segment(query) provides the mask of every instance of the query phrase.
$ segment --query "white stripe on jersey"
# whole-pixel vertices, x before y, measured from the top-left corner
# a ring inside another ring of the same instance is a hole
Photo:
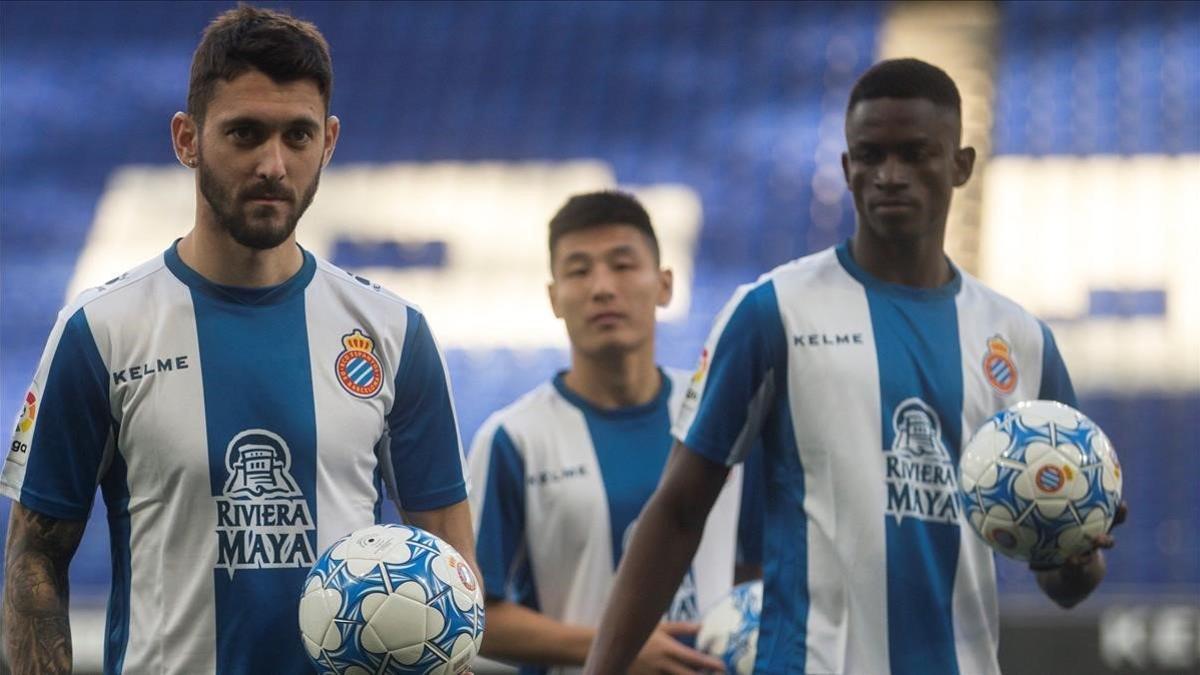
[[[858,644],[887,644],[886,613],[881,607],[860,606],[864,598],[885,597],[885,561],[882,554],[883,531],[884,479],[882,464],[841,450],[849,447],[879,449],[879,400],[875,383],[878,377],[866,300],[861,287],[839,268],[831,250],[780,270],[774,281],[780,314],[788,336],[862,333],[863,345],[824,352],[819,359],[789,347],[787,384],[794,429],[805,477],[804,507],[808,520],[808,587],[810,597],[806,665],[811,672],[885,672],[887,664],[871,660],[877,649],[862,649]],[[845,419],[857,420],[855,424],[838,424]],[[863,396],[864,385],[871,394]]]

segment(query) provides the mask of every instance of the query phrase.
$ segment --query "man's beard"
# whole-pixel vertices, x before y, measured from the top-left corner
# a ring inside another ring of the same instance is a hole
[[[235,195],[221,183],[201,157],[199,164],[199,185],[201,193],[215,215],[217,223],[238,243],[253,249],[264,250],[275,248],[287,240],[294,231],[300,218],[310,205],[318,188],[320,176],[319,170],[299,201],[295,197],[295,191],[279,184],[263,181],[242,190]],[[275,208],[290,205],[295,206],[279,228],[257,219],[249,218],[242,206],[251,199],[270,198],[285,200],[276,207],[262,206],[254,208],[264,218],[271,217]]]

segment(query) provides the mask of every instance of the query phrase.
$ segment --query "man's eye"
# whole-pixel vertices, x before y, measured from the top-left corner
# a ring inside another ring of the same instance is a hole
[[[247,142],[252,140],[257,136],[251,127],[237,127],[230,130],[228,134],[232,139],[238,142]]]
[[[288,132],[287,136],[289,142],[296,143],[305,143],[311,140],[313,136],[309,130],[303,129],[295,129]]]

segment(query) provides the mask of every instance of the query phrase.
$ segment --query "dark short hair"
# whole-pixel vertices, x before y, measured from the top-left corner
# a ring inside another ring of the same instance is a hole
[[[660,259],[659,244],[648,214],[640,202],[630,194],[614,190],[606,190],[572,196],[551,219],[549,225],[549,248],[552,261],[555,246],[561,237],[569,233],[607,225],[628,225],[640,231],[648,240],[657,263]]]
[[[847,107],[848,115],[860,101],[882,98],[912,99],[917,98],[929,100],[936,105],[954,111],[961,119],[961,97],[953,80],[941,68],[912,57],[882,61],[872,66],[860,76],[852,89]]]
[[[242,5],[218,15],[205,29],[192,61],[187,102],[188,113],[202,123],[218,80],[230,81],[252,69],[260,71],[277,83],[287,83],[303,79],[312,79],[318,87],[328,113],[333,81],[332,65],[328,43],[314,24],[293,17],[281,12]]]

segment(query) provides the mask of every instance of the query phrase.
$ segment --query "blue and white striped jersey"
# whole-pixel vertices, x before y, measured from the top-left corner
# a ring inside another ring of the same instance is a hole
[[[476,522],[477,556],[489,595],[517,602],[566,623],[597,626],[611,589],[618,564],[637,517],[659,483],[672,442],[669,432],[688,386],[689,373],[665,369],[659,396],[645,405],[616,410],[599,410],[565,387],[562,373],[491,416],[478,433],[468,457],[472,486],[471,503]],[[708,520],[700,547],[667,615],[670,620],[697,621],[704,610],[731,589],[740,536],[744,562],[756,563],[761,559],[761,501],[756,514],[753,502],[761,494],[754,479],[748,479],[744,491],[741,467],[736,467],[729,478]],[[562,667],[545,670],[527,666],[522,673],[578,673],[582,669]]]
[[[715,462],[741,462],[755,439],[763,439],[767,510],[764,538],[764,598],[756,673],[997,674],[998,624],[993,559],[988,547],[968,529],[955,495],[958,456],[973,429],[998,410],[1020,400],[1044,398],[1075,405],[1073,389],[1049,330],[1017,305],[960,272],[944,287],[922,290],[881,282],[856,265],[845,244],[784,265],[739,290],[717,320],[673,434],[690,448]]]
[[[385,490],[407,510],[429,510],[466,499],[464,461],[444,362],[421,312],[403,300],[306,252],[301,270],[284,284],[255,290],[214,285],[183,264],[173,246],[162,255],[81,296],[61,312],[31,386],[0,481],[0,491],[33,510],[61,519],[87,519],[98,483],[108,510],[114,564],[104,656],[106,673],[297,673],[311,670],[298,633],[298,599],[304,577],[319,552],[345,533],[379,521]]]

